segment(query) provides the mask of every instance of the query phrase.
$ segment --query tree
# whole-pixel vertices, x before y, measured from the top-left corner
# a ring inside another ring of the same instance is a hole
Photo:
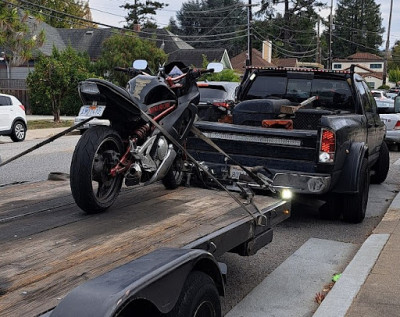
[[[314,61],[317,54],[317,36],[316,27],[319,18],[316,9],[325,7],[322,1],[315,0],[261,0],[261,8],[255,15],[259,17],[265,17],[266,20],[256,21],[255,26],[255,31],[264,38],[258,40],[268,39],[272,41],[275,48],[274,54],[278,57],[295,58],[306,61]],[[275,4],[284,4],[284,14],[276,13]]]
[[[369,52],[375,54],[379,54],[379,47],[382,43],[382,35],[384,31],[380,10],[380,5],[376,4],[374,0],[338,0],[336,12],[334,16],[334,24],[335,28],[332,32],[333,37],[332,52],[333,57],[338,57],[343,58],[358,52],[356,51]]]
[[[169,5],[164,3],[156,1],[152,1],[146,0],[144,4],[138,0],[134,0],[134,4],[126,3],[120,7],[124,8],[124,9],[129,11],[128,15],[125,19],[127,23],[127,28],[132,29],[135,27],[133,26],[139,24],[143,27],[157,28],[155,21],[152,17],[149,17],[149,15],[156,15],[156,10],[161,9]]]
[[[95,76],[90,70],[90,60],[88,56],[77,52],[72,47],[67,47],[64,51],[60,52],[54,47],[51,56],[48,57],[41,55],[35,63],[35,70],[28,75],[27,80],[28,87],[30,91],[30,95],[33,112],[39,114],[46,114],[51,111],[54,117],[54,122],[59,122],[61,110],[64,114],[77,115],[80,106],[81,106],[77,88],[79,82],[88,78]]]
[[[179,35],[189,36],[183,39],[196,48],[226,48],[230,54],[234,55],[242,51],[246,47],[247,39],[247,13],[246,8],[241,0],[192,0],[183,3],[181,9],[177,12],[176,16],[179,23]]]
[[[50,25],[57,28],[76,28],[97,27],[94,23],[79,20],[79,18],[91,21],[92,19],[91,12],[89,6],[89,2],[84,0],[65,0],[61,1],[47,0],[32,0],[28,1],[22,0],[17,0],[25,10],[30,11],[33,15],[38,17],[45,22]]]
[[[28,14],[17,9],[15,5],[0,3],[0,44],[7,56],[9,62],[11,66],[19,66],[23,64],[27,61],[32,58],[33,52],[36,48],[40,47],[43,43],[45,38],[43,30],[39,33],[35,32],[35,25],[30,29],[27,24]]]
[[[397,86],[400,81],[400,69],[398,68],[393,69],[389,70],[389,81],[390,81],[396,84]]]
[[[139,59],[147,59],[150,69],[158,69],[159,65],[163,63],[167,60],[167,57],[163,50],[157,48],[155,42],[140,39],[136,34],[128,33],[124,34],[116,34],[110,37],[103,42],[103,47],[101,56],[99,60],[96,64],[97,73],[102,77],[106,72],[109,80],[113,81],[121,86],[125,86],[129,78],[128,76],[120,72],[116,72],[113,70],[115,66],[124,67],[131,67],[134,60]]]
[[[389,60],[388,67],[389,70],[393,69],[400,68],[400,41],[396,41],[395,45],[393,46],[391,55],[391,59]]]

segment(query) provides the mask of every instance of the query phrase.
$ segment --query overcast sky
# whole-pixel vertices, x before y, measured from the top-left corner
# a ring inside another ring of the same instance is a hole
[[[119,7],[127,2],[126,0],[89,0],[89,5],[91,9],[93,20],[108,25],[123,27],[125,24],[125,18],[127,11]],[[170,4],[162,10],[158,10],[155,18],[159,27],[164,27],[168,25],[170,17],[175,17],[176,11],[180,10],[183,2],[189,2],[185,0],[161,1],[162,2]],[[392,47],[397,40],[400,40],[400,19],[398,15],[399,9],[398,7],[400,0],[393,0],[393,11],[390,38],[390,47]],[[376,3],[381,5],[381,10],[383,21],[383,26],[387,32],[388,29],[388,24],[390,8],[390,0],[375,0]],[[324,17],[329,14],[329,8],[321,13]],[[384,49],[387,37],[387,33],[383,35],[384,42],[382,46]],[[260,3],[260,0],[253,0],[252,3],[255,4]],[[334,7],[336,6],[337,0],[333,0]],[[324,1],[330,4],[329,0]],[[279,9],[283,12],[283,7]],[[133,1],[128,1],[128,2],[133,3]],[[257,9],[253,9],[255,12]]]

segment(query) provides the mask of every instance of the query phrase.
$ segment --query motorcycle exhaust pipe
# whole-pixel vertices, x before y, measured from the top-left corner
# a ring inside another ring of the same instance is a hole
[[[164,159],[161,163],[157,170],[153,175],[150,180],[148,180],[144,185],[148,185],[160,180],[166,175],[173,163],[175,159],[177,154],[172,145],[170,145],[166,155]]]

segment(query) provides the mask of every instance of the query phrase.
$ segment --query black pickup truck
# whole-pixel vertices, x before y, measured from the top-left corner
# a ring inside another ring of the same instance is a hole
[[[233,109],[230,121],[225,117],[223,122],[198,121],[195,126],[237,162],[271,179],[275,189],[291,188],[298,199],[310,195],[326,202],[320,211],[322,218],[335,219],[341,217],[345,222],[359,223],[365,218],[370,183],[382,183],[387,176],[389,165],[389,151],[384,141],[385,133],[385,126],[378,115],[376,103],[366,83],[362,77],[352,71],[341,71],[279,68],[248,68],[236,93],[237,103]],[[188,139],[187,147],[191,154],[207,168],[219,180],[232,187],[241,182],[252,184],[247,175],[233,162],[204,142],[198,136],[194,135]],[[196,177],[204,184],[210,184],[211,180],[199,172]]]

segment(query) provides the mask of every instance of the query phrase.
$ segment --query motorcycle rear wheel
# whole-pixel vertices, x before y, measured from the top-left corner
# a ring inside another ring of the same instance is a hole
[[[96,126],[87,130],[82,136],[76,146],[73,155],[70,170],[70,185],[73,197],[77,205],[84,211],[89,214],[98,213],[104,211],[112,205],[118,196],[121,189],[123,179],[123,175],[118,175],[114,177],[110,175],[111,168],[115,166],[123,153],[123,143],[118,133],[112,128],[105,126]]]

